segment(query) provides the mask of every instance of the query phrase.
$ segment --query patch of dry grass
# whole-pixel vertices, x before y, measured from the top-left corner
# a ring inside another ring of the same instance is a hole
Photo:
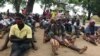
[[[93,18],[96,22],[100,22],[100,17],[96,16],[98,15],[93,15],[95,16],[92,16],[92,20]]]
[[[100,17],[97,16],[97,15],[93,15],[95,16],[92,16],[92,20],[93,18],[96,22],[96,24],[100,24]],[[88,21],[87,19],[86,23],[90,22]]]

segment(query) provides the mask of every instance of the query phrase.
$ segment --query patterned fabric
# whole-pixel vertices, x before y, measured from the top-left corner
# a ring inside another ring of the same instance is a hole
[[[52,36],[57,35],[63,35],[65,31],[65,29],[64,25],[50,24],[52,25],[49,25],[47,30],[46,31],[47,33],[51,32],[52,34]]]

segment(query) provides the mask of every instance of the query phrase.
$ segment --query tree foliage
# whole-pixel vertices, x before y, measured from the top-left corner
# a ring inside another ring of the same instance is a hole
[[[98,11],[100,14],[100,9],[99,11],[100,7],[100,1],[98,0],[69,0],[69,3],[72,3],[82,5],[82,7],[87,9],[89,11],[94,14],[98,14]]]
[[[27,0],[0,0],[0,6],[2,6],[7,2],[13,5],[14,8],[17,14],[18,12],[19,14],[20,8],[24,8],[27,7],[28,8],[27,12],[28,11],[32,12],[33,6],[35,0],[29,0],[27,1],[32,1],[28,3],[25,1]],[[26,6],[26,2],[27,4]],[[29,8],[30,8],[30,9],[29,10]]]
[[[4,6],[5,2],[5,0],[0,0],[0,7]]]

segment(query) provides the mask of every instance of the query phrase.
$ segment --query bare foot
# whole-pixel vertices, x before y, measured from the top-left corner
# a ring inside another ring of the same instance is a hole
[[[98,44],[100,44],[100,40],[98,38],[96,42],[98,42]]]
[[[37,48],[39,47],[35,46],[33,48],[35,51],[39,49]]]
[[[0,48],[0,51],[3,51],[9,47],[2,47],[4,48]]]
[[[87,49],[89,47],[86,46],[80,50],[79,53],[79,54],[83,54]]]
[[[52,54],[55,56],[57,56],[59,54],[56,52]]]
[[[86,41],[89,41],[91,39],[84,37],[82,38]]]
[[[72,42],[75,43],[76,39],[77,38],[72,38]]]
[[[0,39],[2,39],[2,35],[0,33]]]

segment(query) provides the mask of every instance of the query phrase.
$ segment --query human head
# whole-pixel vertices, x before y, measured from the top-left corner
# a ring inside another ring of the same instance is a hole
[[[89,25],[91,26],[95,26],[95,21],[94,20],[90,20]]]
[[[58,19],[57,22],[57,24],[61,24],[63,20],[62,19]]]
[[[62,19],[63,24],[64,23],[67,22],[67,19]]]
[[[46,10],[46,12],[49,12],[49,10]]]
[[[50,23],[53,24],[57,23],[56,22],[56,20],[52,19],[51,19]]]
[[[24,22],[24,17],[25,19],[24,15],[23,15],[20,13],[16,13],[16,17],[15,20],[16,24],[23,24]]]

